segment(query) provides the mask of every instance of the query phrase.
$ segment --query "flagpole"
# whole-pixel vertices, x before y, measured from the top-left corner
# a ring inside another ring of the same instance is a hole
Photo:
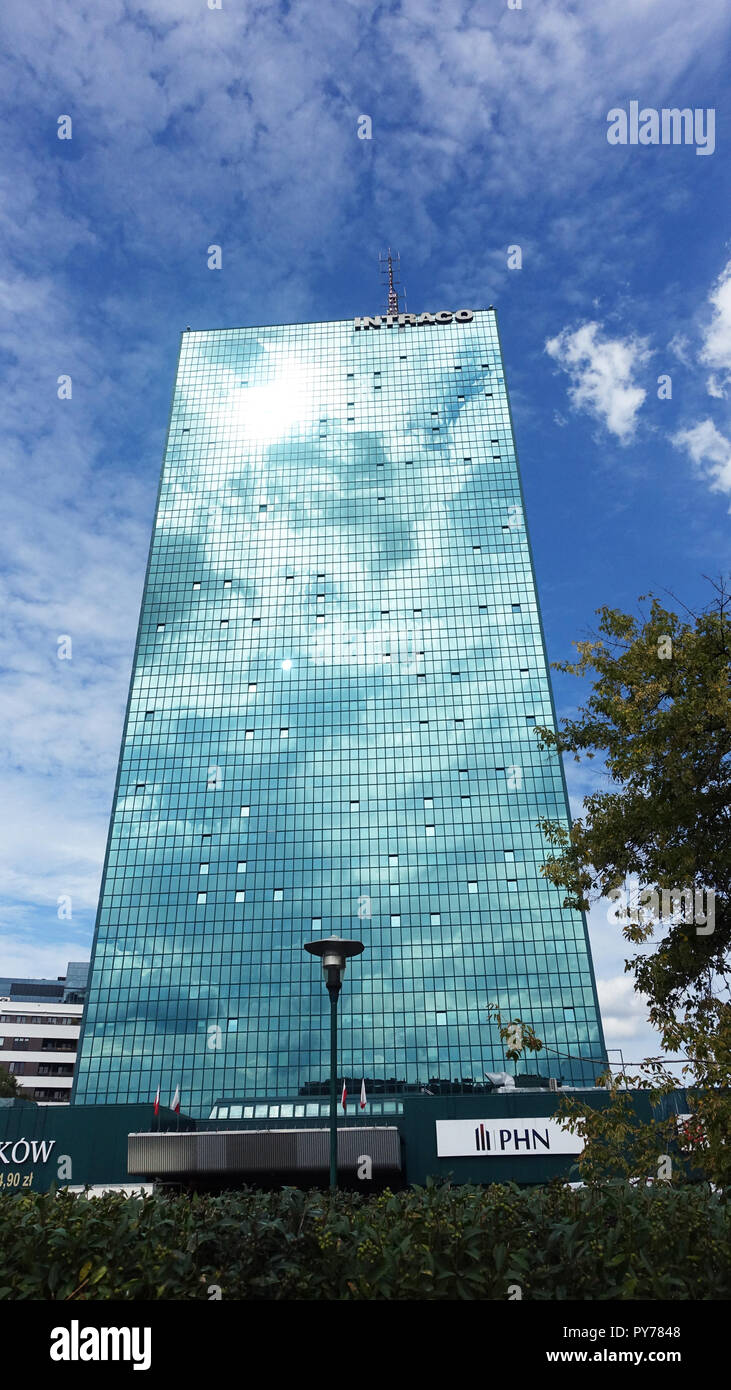
[[[179,1131],[180,1125],[180,1087],[177,1083],[173,1099],[172,1097],[171,1107],[176,1114],[177,1118],[176,1128],[176,1132]]]

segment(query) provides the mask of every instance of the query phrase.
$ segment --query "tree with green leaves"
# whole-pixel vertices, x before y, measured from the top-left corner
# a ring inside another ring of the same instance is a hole
[[[507,1059],[513,1061],[517,1064],[523,1057],[524,1052],[537,1053],[543,1049],[543,1042],[537,1036],[532,1026],[521,1019],[516,1018],[505,1022],[497,1003],[491,1002],[487,1008],[487,1015],[489,1020],[497,1024],[501,1040],[505,1045],[505,1054]]]
[[[598,633],[576,644],[578,660],[554,663],[555,669],[583,678],[593,676],[593,689],[575,719],[564,719],[559,730],[540,728],[540,744],[580,758],[601,758],[607,785],[584,799],[582,816],[570,828],[549,819],[540,823],[552,851],[541,872],[565,893],[564,905],[586,910],[604,896],[623,905],[615,912],[626,940],[643,948],[625,964],[634,974],[635,988],[649,999],[649,1018],[669,1052],[683,1049],[686,1076],[694,1082],[693,1105],[701,1128],[695,1130],[697,1153],[710,1177],[726,1186],[731,1180],[731,1011],[728,970],[731,935],[731,712],[729,668],[731,653],[731,599],[721,583],[711,604],[700,613],[675,614],[650,594],[650,611],[635,617],[605,606],[598,610]],[[655,1089],[666,1092],[675,1082],[659,1058],[646,1064]],[[641,891],[627,891],[628,879],[638,882]]]
[[[25,1098],[24,1094],[16,1076],[0,1065],[0,1097],[5,1099],[12,1098],[22,1099]]]

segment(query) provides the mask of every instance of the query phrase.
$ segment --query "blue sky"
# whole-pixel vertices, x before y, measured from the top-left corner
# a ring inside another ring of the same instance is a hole
[[[531,0],[512,10],[503,1],[413,0],[371,8],[344,0],[254,5],[235,0],[104,1],[5,0],[0,19],[0,87],[4,110],[0,212],[0,367],[3,377],[3,783],[1,972],[53,975],[88,955],[180,329],[335,318],[376,311],[381,301],[376,253],[389,244],[400,250],[410,310],[497,306],[550,657],[565,657],[601,603],[634,608],[638,594],[671,590],[692,607],[711,597],[704,576],[727,570],[731,473],[731,245],[728,228],[730,123],[723,85],[730,25],[725,0],[618,0],[610,6]],[[623,969],[623,945],[599,908],[592,916],[592,937],[609,1044],[636,1058],[653,1045]],[[692,145],[609,145],[607,113],[635,99],[641,107],[715,110],[715,151],[704,156]],[[570,762],[566,767],[576,812],[594,774]],[[578,684],[555,679],[559,716],[578,703]],[[222,248],[222,270],[208,270],[207,248]],[[72,638],[72,660],[57,659],[59,636]],[[61,115],[72,117],[72,139],[57,139]],[[57,918],[58,896],[71,897],[72,918]],[[61,375],[72,377],[72,399],[57,398]],[[671,399],[657,397],[660,375],[672,377]],[[508,268],[510,246],[521,247],[522,269]],[[362,114],[372,121],[372,139],[357,138]]]

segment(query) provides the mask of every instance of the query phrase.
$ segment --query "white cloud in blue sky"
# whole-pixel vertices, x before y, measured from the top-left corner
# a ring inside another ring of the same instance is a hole
[[[693,606],[707,599],[702,575],[728,566],[727,514],[718,492],[731,490],[727,386],[731,362],[731,285],[725,229],[729,176],[724,60],[730,20],[725,0],[619,0],[610,7],[546,0],[539,6],[408,0],[373,8],[342,0],[207,8],[204,0],[4,1],[0,18],[0,94],[5,111],[0,198],[0,369],[3,375],[3,831],[0,861],[5,889],[2,962],[56,975],[89,947],[180,328],[345,317],[374,310],[381,301],[374,256],[389,242],[401,251],[410,309],[497,304],[550,656],[565,656],[601,602],[633,608],[637,594],[670,587]],[[606,112],[633,99],[650,106],[716,107],[716,154],[699,160],[692,148],[609,147]],[[560,677],[556,693],[564,710],[578,699],[570,678]],[[608,980],[621,972],[621,945],[600,960]],[[66,113],[73,121],[73,140],[57,140],[57,118]],[[373,119],[373,140],[358,140],[357,120],[363,112]],[[71,922],[56,917],[59,894],[73,897]],[[206,268],[210,244],[222,246],[223,270]],[[73,638],[72,661],[56,657],[60,634]],[[658,399],[657,377],[672,374],[672,399]],[[508,270],[507,247],[522,247],[523,269]],[[73,399],[58,400],[58,377],[72,377]]]
[[[731,441],[725,437],[710,418],[705,418],[686,428],[679,430],[673,437],[673,442],[677,447],[685,449],[701,475],[707,478],[710,486],[713,490],[731,493]]]
[[[714,369],[707,383],[708,393],[715,397],[725,397],[727,384],[731,378],[731,260],[729,260],[720,275],[709,297],[712,310],[712,316],[704,336],[704,340],[700,356],[702,362]]]
[[[546,343],[546,351],[570,377],[569,398],[576,410],[585,409],[604,424],[607,430],[624,445],[634,437],[638,412],[646,396],[646,390],[637,384],[637,376],[650,357],[646,340],[603,337],[598,323],[590,322],[572,330],[567,328]]]

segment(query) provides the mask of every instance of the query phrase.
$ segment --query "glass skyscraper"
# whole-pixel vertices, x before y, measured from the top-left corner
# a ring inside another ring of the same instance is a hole
[[[536,823],[544,816],[567,819],[566,794],[559,757],[539,748],[533,726],[553,723],[552,703],[495,314],[490,310],[183,333],[146,581],[105,866],[75,1094],[75,1102],[133,1102],[180,1089],[183,1111],[204,1116],[217,1096],[292,1096],[327,1079],[329,1012],[321,972],[302,944],[320,935],[360,937],[366,952],[348,967],[341,1002],[341,1073],[389,1089],[428,1087],[436,1078],[465,1086],[507,1066],[489,1003],[530,1022],[546,1045],[538,1068],[573,1084],[592,1085],[605,1053],[585,923],[539,874],[548,850]]]

